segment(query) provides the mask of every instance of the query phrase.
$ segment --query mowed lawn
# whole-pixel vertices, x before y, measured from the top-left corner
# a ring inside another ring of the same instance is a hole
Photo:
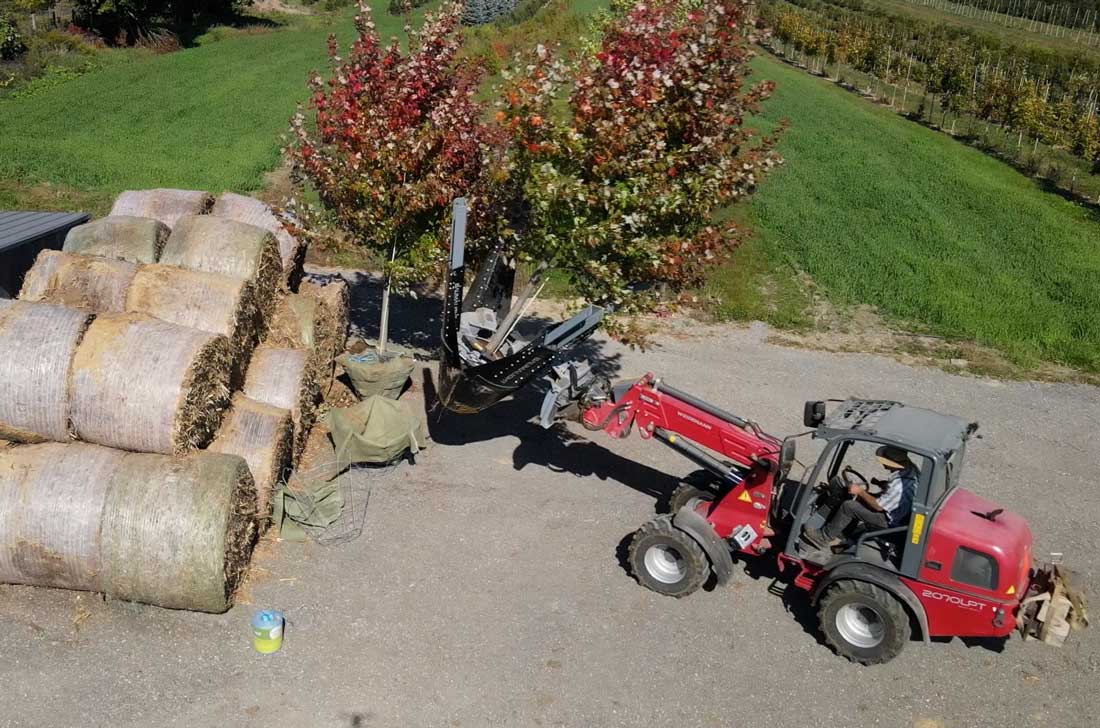
[[[844,304],[870,303],[891,317],[927,326],[932,333],[976,341],[1003,350],[1019,363],[1060,362],[1093,371],[1100,370],[1100,227],[1096,214],[1039,189],[1037,185],[1009,167],[946,136],[921,127],[816,78],[765,56],[755,60],[757,76],[777,81],[778,89],[761,116],[771,124],[786,116],[793,123],[779,146],[787,164],[763,182],[745,215],[757,238],[748,245],[774,261],[788,263],[808,273],[834,301]],[[745,281],[729,270],[714,280],[719,293],[724,282]]]
[[[326,37],[332,31],[345,41],[354,34],[350,12],[342,17],[293,21],[288,27],[254,35],[239,35],[175,53],[108,67],[29,97],[0,100],[0,178],[27,184],[46,182],[111,193],[130,188],[166,187],[251,191],[263,186],[263,175],[279,163],[280,139],[298,102],[308,99],[308,72],[326,69]],[[402,19],[386,13],[387,2],[375,0],[375,20],[384,38],[400,34]]]

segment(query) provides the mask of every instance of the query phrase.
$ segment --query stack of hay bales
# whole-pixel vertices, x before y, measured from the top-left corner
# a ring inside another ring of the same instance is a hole
[[[308,437],[318,405],[318,382],[344,344],[348,317],[346,285],[305,284],[301,293],[288,292],[299,282],[304,251],[263,204],[226,193],[211,216],[212,196],[202,192],[151,190],[120,194],[111,216],[73,229],[62,252],[44,251],[29,274],[18,301],[0,301],[0,440],[29,444],[0,447],[0,581],[100,591],[112,596],[175,608],[225,611],[257,535],[270,521],[272,498]],[[303,310],[310,332],[293,336],[264,335],[280,310]]]

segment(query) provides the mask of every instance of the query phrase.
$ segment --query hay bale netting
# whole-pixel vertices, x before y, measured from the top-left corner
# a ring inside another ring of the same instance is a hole
[[[33,266],[27,273],[19,296],[21,300],[46,302],[86,309],[93,312],[118,313],[125,311],[127,292],[137,271],[137,265],[129,262],[48,250],[44,250],[39,253]]]
[[[256,536],[255,487],[246,462],[238,456],[197,451],[181,459],[145,454],[128,454],[112,480],[104,503],[101,530],[102,591],[110,596],[170,608],[219,613],[231,608],[233,594],[249,560]]]
[[[211,215],[259,227],[271,232],[277,241],[282,267],[284,280],[290,290],[296,290],[303,274],[306,246],[289,232],[268,205],[254,198],[225,191],[216,201],[211,211]]]
[[[258,342],[262,327],[254,290],[247,282],[224,275],[159,264],[141,266],[133,280],[126,302],[126,311],[141,313],[175,324],[227,336],[230,343],[233,368],[243,373],[252,350]]]
[[[223,336],[173,324],[139,314],[100,315],[89,327],[74,357],[71,372],[70,416],[73,432],[79,439],[111,447],[142,452],[177,454],[207,445],[216,430],[228,401],[231,354],[229,341]]]
[[[52,304],[0,299],[0,438],[28,442],[46,440],[69,441],[69,402],[70,373],[75,353],[87,327],[90,316],[84,312]]]
[[[225,275],[250,282],[255,288],[257,301],[263,305],[265,315],[270,312],[282,275],[282,268],[274,235],[261,228],[232,220],[208,216],[189,216],[181,219],[173,230],[162,254],[161,263]]]
[[[129,453],[83,443],[50,443],[0,450],[0,578],[1,582],[104,592],[107,596],[166,607],[218,613],[228,609],[255,540],[254,487],[245,461],[237,456],[199,452],[183,457]]]
[[[145,190],[123,192],[117,197],[109,216],[125,216],[151,218],[159,221],[170,228],[174,228],[178,220],[185,215],[202,215],[208,213],[213,204],[213,196],[207,192],[175,189],[151,189]]]
[[[304,349],[261,347],[255,350],[244,384],[243,393],[249,398],[272,406],[290,410],[294,428],[294,456],[295,460],[302,451],[316,415],[316,409],[319,398],[319,387],[309,351]]]
[[[216,437],[209,447],[208,451],[237,455],[246,459],[255,482],[257,520],[261,531],[270,524],[273,492],[287,474],[290,466],[293,446],[293,424],[289,410],[258,402],[238,393],[233,399],[231,408],[225,417]]]
[[[171,230],[157,219],[119,215],[103,218],[72,228],[67,235],[63,248],[65,252],[93,255],[139,263],[157,263]]]

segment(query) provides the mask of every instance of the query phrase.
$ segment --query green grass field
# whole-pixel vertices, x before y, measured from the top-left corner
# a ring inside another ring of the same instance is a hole
[[[286,27],[259,34],[236,34],[183,51],[110,66],[30,96],[0,100],[0,179],[26,186],[44,182],[64,184],[108,199],[122,189],[169,186],[212,190],[254,191],[262,186],[264,174],[279,163],[280,134],[285,131],[296,104],[308,96],[307,75],[311,69],[323,70],[326,60],[326,37],[331,31],[346,39],[353,33],[349,14],[335,17],[290,19]],[[385,12],[387,1],[375,0],[375,20],[383,37],[400,34],[402,20]]]
[[[751,202],[732,211],[756,232],[707,286],[721,316],[762,319],[787,327],[805,326],[808,295],[795,271],[805,271],[836,304],[871,304],[903,325],[995,347],[1026,367],[1050,360],[1100,372],[1100,227],[1087,211],[1045,191],[1003,163],[771,58],[755,60],[758,75],[776,80],[780,86],[758,121],[763,127],[788,117],[793,123],[780,148],[788,163],[766,180]],[[335,29],[344,39],[353,32],[347,15],[290,21],[284,29],[258,34],[226,33],[196,48],[107,67],[28,97],[0,100],[0,208],[87,209],[102,213],[116,192],[129,188],[176,186],[212,190],[256,191],[279,159],[279,139],[297,102],[305,98],[307,71],[324,66],[325,36]],[[519,28],[502,32],[501,40],[537,38],[537,31],[577,33],[580,23],[537,16]],[[373,0],[382,35],[398,34],[402,20],[384,12],[384,0]],[[572,13],[588,14],[604,0],[583,0],[572,5]]]
[[[872,304],[889,316],[926,327],[932,333],[974,341],[1002,350],[1017,362],[1029,366],[1046,359],[1093,371],[1100,370],[1100,229],[1093,213],[1037,188],[1036,184],[1004,164],[947,137],[896,116],[830,84],[764,56],[755,61],[758,76],[776,80],[779,88],[762,113],[765,124],[789,117],[793,125],[779,146],[787,165],[767,179],[742,215],[756,233],[727,269],[716,274],[710,288],[726,300],[725,314],[751,313],[752,280],[744,267],[779,276],[779,284],[794,285],[785,270],[798,269],[806,272],[839,304]]]

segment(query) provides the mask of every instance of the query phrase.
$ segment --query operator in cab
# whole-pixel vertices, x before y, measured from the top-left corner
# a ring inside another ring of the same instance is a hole
[[[885,445],[876,449],[876,457],[891,476],[886,480],[872,479],[872,483],[882,486],[883,490],[877,498],[858,484],[851,484],[848,489],[851,499],[844,502],[831,517],[822,530],[807,528],[802,535],[804,540],[819,549],[825,549],[840,543],[842,534],[854,521],[859,523],[869,530],[878,530],[904,525],[908,520],[917,483],[917,471],[907,452],[894,446]]]

